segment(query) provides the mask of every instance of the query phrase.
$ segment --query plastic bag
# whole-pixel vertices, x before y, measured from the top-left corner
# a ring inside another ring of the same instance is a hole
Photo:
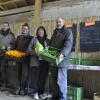
[[[35,51],[38,55],[39,54],[44,50],[44,47],[38,42],[36,44]]]

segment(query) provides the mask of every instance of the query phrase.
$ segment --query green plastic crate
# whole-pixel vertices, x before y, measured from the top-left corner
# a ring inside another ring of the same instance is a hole
[[[94,60],[86,59],[82,59],[81,61],[81,65],[86,65],[95,66],[99,66],[100,65],[100,61],[98,60]]]
[[[97,66],[100,66],[100,60],[97,60],[93,59],[95,60],[91,59],[81,59],[75,58],[71,58],[70,61],[71,64],[82,65]]]
[[[79,59],[75,58],[71,58],[70,61],[71,64],[78,64],[79,63]]]
[[[60,63],[58,59],[59,58],[49,57],[47,55],[43,54],[41,54],[41,57],[42,59],[54,64],[58,65]]]
[[[60,50],[61,52],[61,50],[51,47],[50,46],[48,50],[46,50],[46,49],[42,51],[42,53],[40,55],[42,59],[54,64],[58,65],[61,61],[59,59],[59,55],[58,57]],[[49,53],[46,52],[48,52],[51,51],[56,52],[56,56],[52,56],[51,54],[51,56],[47,54]]]
[[[83,87],[76,87],[68,86],[67,89],[68,90],[67,95],[67,100],[82,100],[83,96]]]

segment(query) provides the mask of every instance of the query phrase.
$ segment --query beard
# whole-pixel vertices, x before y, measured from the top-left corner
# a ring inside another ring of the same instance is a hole
[[[64,26],[58,25],[57,24],[57,28],[60,29]]]

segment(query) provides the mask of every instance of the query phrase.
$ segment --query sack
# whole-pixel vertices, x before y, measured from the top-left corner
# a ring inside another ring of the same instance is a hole
[[[100,93],[94,93],[94,99],[92,100],[100,100]]]

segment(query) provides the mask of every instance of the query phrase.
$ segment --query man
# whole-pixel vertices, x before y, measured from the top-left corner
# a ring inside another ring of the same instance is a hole
[[[4,51],[9,50],[12,46],[13,42],[15,41],[15,37],[13,33],[12,34],[11,30],[9,26],[9,24],[10,23],[6,22],[2,24],[4,25],[3,26],[0,32],[0,51]],[[1,59],[1,80],[2,78],[1,82],[2,81],[0,90],[5,90],[6,88],[6,75],[7,63],[7,59],[3,56]]]
[[[18,81],[19,81],[17,85],[16,91],[15,92],[17,96],[19,94],[24,95],[26,93],[25,89],[27,85],[28,75],[28,69],[29,65],[30,57],[28,54],[26,58],[25,56],[25,59],[21,62],[19,63],[18,68]],[[17,39],[14,44],[13,47],[15,49],[22,52],[27,52],[27,49],[32,38],[33,38],[30,33],[30,29],[28,24],[26,23],[22,25],[22,30],[21,35],[18,36]]]
[[[56,81],[56,88],[58,85],[59,99],[60,100],[67,100],[67,69],[69,65],[69,61],[71,53],[71,50],[73,42],[73,38],[71,30],[67,29],[64,25],[64,20],[62,18],[58,18],[56,22],[57,27],[54,31],[54,32],[51,38],[50,45],[51,46],[56,48],[61,49],[61,51],[59,55],[60,58],[63,59],[60,64],[59,64],[54,68],[51,69],[52,75],[53,75],[52,77],[54,82],[56,79],[57,83]],[[56,92],[56,90],[54,90],[55,88],[52,89]],[[54,100],[56,100],[55,97]]]

